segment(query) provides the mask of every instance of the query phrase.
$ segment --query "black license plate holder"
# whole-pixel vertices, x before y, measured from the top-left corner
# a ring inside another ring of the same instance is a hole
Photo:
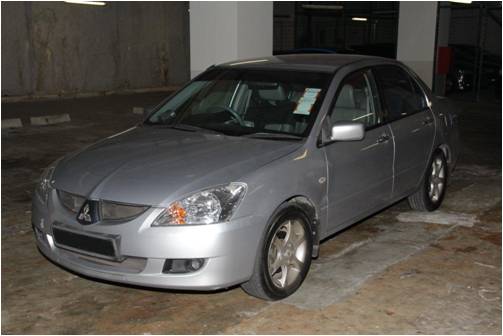
[[[83,231],[63,225],[54,225],[52,229],[55,245],[60,248],[69,250],[75,252],[109,260],[120,261],[123,259],[119,253],[120,236],[107,234]]]

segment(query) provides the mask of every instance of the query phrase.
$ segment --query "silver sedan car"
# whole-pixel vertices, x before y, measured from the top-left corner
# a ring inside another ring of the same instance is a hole
[[[212,290],[239,284],[250,295],[271,300],[286,298],[297,290],[305,278],[313,258],[317,257],[321,240],[406,197],[414,210],[431,211],[439,207],[446,192],[447,180],[458,155],[456,117],[409,68],[394,60],[351,55],[312,55],[289,55],[231,62],[211,67],[152,110],[141,124],[59,159],[45,170],[37,186],[33,200],[32,223],[39,249],[50,260],[68,269],[91,277],[131,284],[171,289]]]

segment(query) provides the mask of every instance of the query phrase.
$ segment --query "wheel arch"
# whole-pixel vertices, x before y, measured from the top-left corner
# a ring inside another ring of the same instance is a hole
[[[320,218],[319,213],[316,207],[312,201],[306,196],[302,195],[297,195],[288,199],[281,204],[289,204],[296,205],[304,211],[310,220],[313,238],[313,246],[312,257],[315,258],[319,255],[320,235]]]
[[[452,161],[451,151],[449,145],[447,144],[441,144],[435,149],[440,149],[443,153],[445,157],[448,164],[450,165]]]
[[[456,166],[457,162],[456,154],[454,153],[453,152],[449,144],[445,143],[441,143],[443,144],[438,145],[435,150],[441,150],[445,157],[447,163],[448,171],[449,174],[452,174]],[[433,151],[432,155],[433,155],[435,151]]]

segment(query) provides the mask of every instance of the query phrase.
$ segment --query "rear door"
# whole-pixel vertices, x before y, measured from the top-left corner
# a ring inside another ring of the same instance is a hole
[[[329,123],[328,128],[339,122],[346,121],[362,122],[365,126],[366,130],[364,139],[360,141],[337,142],[329,143],[324,146],[328,165],[328,205],[329,225],[328,230],[332,232],[336,229],[351,223],[372,211],[383,207],[387,205],[391,196],[392,186],[393,154],[393,143],[389,126],[384,124],[375,82],[372,73],[368,68],[351,73],[343,79],[336,94],[334,107],[325,122]]]
[[[374,70],[384,104],[386,119],[391,127],[395,143],[395,153],[393,198],[406,196],[415,190],[420,182],[425,171],[432,149],[435,131],[435,120],[424,93],[415,80],[401,67],[393,65],[376,66]]]

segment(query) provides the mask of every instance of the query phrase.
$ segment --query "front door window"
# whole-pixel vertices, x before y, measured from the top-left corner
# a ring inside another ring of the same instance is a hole
[[[363,70],[355,73],[349,76],[342,82],[336,99],[335,106],[330,117],[332,125],[338,122],[345,121],[361,122],[368,128],[375,126],[381,122],[379,116],[379,100],[376,94],[375,83],[369,70]]]

